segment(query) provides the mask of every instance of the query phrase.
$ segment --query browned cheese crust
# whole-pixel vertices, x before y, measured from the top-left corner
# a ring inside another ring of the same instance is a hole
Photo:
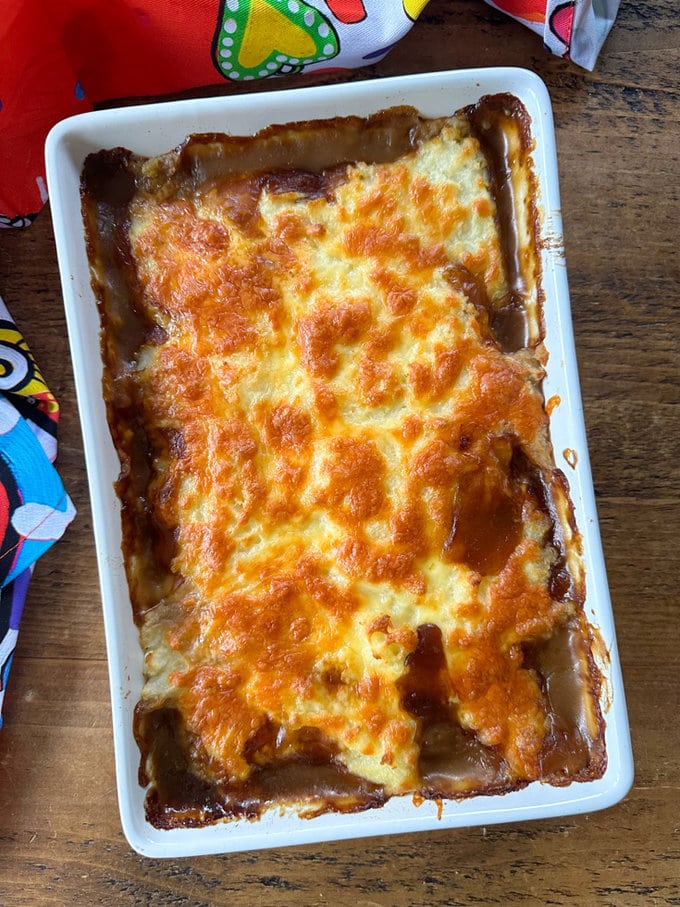
[[[499,95],[443,120],[427,121],[404,107],[373,116],[270,128],[258,137],[195,136],[174,152],[148,161],[118,148],[88,157],[83,174],[83,204],[93,281],[101,312],[105,396],[112,435],[119,455],[125,565],[145,659],[145,681],[135,720],[149,820],[161,827],[200,825],[228,817],[256,816],[272,805],[290,805],[304,815],[380,805],[393,795],[441,799],[513,790],[537,779],[557,785],[598,777],[606,767],[598,677],[583,609],[585,581],[566,480],[554,465],[541,383],[545,366],[536,203],[528,118],[516,99]]]

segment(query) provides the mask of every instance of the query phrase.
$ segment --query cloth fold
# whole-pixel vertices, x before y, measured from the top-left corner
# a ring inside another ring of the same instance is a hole
[[[555,55],[568,59],[585,69],[593,71],[601,48],[617,16],[620,0],[551,0],[485,0],[488,4],[508,14],[542,36],[545,48]]]
[[[286,74],[356,68],[379,61],[412,28],[429,0],[172,0],[109,0],[105,3],[90,0],[3,0],[0,18],[0,45],[7,50],[0,56],[0,227],[21,227],[30,224],[47,200],[43,158],[44,139],[55,122],[106,101],[162,95],[223,83],[236,83]],[[541,36],[547,49],[591,70],[618,11],[619,0],[485,0],[489,4],[527,25]]]
[[[25,599],[35,562],[62,534],[75,516],[75,509],[53,464],[57,453],[57,429],[59,408],[56,400],[47,387],[25,341],[0,297],[0,727],[2,723],[2,706]]]

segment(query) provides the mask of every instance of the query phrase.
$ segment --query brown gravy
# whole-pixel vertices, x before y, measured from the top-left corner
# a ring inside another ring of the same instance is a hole
[[[131,592],[137,620],[170,589],[173,538],[156,525],[143,497],[150,470],[148,442],[138,421],[134,384],[129,378],[132,363],[141,343],[163,342],[156,326],[147,322],[135,300],[139,290],[127,236],[129,202],[152,181],[162,179],[171,193],[188,195],[204,188],[228,183],[239,212],[254,211],[263,188],[331,198],[350,161],[371,163],[396,160],[441,126],[439,121],[425,121],[411,108],[397,108],[363,119],[355,117],[269,128],[255,138],[218,135],[191,136],[166,163],[167,171],[149,175],[130,152],[119,148],[89,156],[82,175],[82,193],[90,256],[103,276],[99,294],[105,368],[105,393],[114,439],[125,454],[117,487],[123,501],[132,502],[123,545],[130,547],[132,536],[147,540],[146,571]],[[307,739],[296,741],[295,758],[282,756],[281,729],[271,726],[259,731],[246,750],[256,769],[245,784],[211,783],[192,774],[184,754],[192,744],[177,712],[168,708],[152,711],[137,707],[134,732],[142,754],[140,784],[154,783],[146,801],[149,820],[159,827],[201,825],[226,817],[257,817],[270,802],[308,803],[310,814],[327,810],[353,811],[379,806],[387,799],[382,788],[350,774],[338,761],[331,745],[311,729]],[[461,727],[451,702],[441,630],[432,623],[419,626],[417,645],[405,658],[406,672],[399,685],[403,706],[420,724],[420,766],[424,797],[461,797],[516,788],[500,755]],[[525,307],[527,276],[520,249],[509,134],[528,162],[531,128],[525,111],[509,94],[484,99],[464,112],[488,162],[509,291],[502,305],[492,305],[483,286],[461,267],[447,275],[486,317],[490,339],[506,352],[521,350],[528,342]],[[540,756],[544,773],[554,784],[585,776],[605,759],[584,718],[582,679],[586,668],[596,672],[582,641],[583,627],[566,625],[554,638],[523,651],[524,660],[538,678],[549,709],[550,730]],[[457,502],[451,534],[444,548],[480,571],[496,569],[516,541],[521,512],[500,487],[492,486],[484,507],[479,506],[483,475],[467,500]],[[518,447],[511,456],[510,475],[558,527],[559,521],[543,476]],[[550,593],[559,602],[574,592],[560,533],[556,528],[549,542],[556,552]],[[258,755],[264,749],[271,755],[265,767],[259,766]],[[538,241],[530,252],[536,267]],[[121,440],[130,431],[134,441]]]

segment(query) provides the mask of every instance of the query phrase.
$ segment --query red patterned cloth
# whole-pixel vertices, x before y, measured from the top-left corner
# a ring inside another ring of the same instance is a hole
[[[42,150],[48,130],[61,119],[91,109],[97,102],[162,95],[225,82],[267,78],[279,74],[365,66],[383,57],[409,30],[427,4],[425,0],[169,0],[2,0],[0,19],[0,201],[0,227],[27,226],[47,200]],[[547,49],[591,69],[618,10],[619,0],[486,0],[541,34]]]

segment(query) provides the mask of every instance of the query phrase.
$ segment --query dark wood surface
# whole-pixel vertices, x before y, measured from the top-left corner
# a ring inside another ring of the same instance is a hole
[[[62,410],[59,470],[80,514],[62,541],[40,560],[30,589],[5,704],[5,726],[0,732],[0,904],[319,905],[597,904],[626,905],[680,905],[680,663],[677,613],[680,474],[678,307],[680,276],[678,238],[680,17],[672,0],[623,5],[594,74],[547,55],[537,36],[476,0],[432,0],[413,30],[385,61],[371,68],[324,78],[335,81],[480,65],[519,65],[536,70],[547,83],[554,104],[572,305],[594,479],[628,701],[636,766],[635,786],[623,803],[602,812],[560,820],[399,836],[187,860],[155,861],[135,855],[122,836],[116,799],[106,661],[86,478],[49,210],[26,231],[0,234],[0,292],[24,333]],[[284,79],[266,86],[270,91],[293,83]]]

